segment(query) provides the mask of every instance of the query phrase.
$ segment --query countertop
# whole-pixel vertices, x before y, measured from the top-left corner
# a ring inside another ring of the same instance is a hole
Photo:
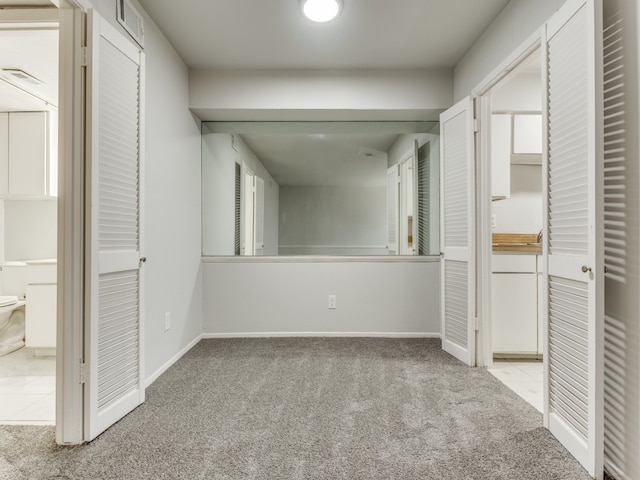
[[[495,253],[508,253],[531,254],[542,255],[542,245],[536,241],[539,234],[506,233],[492,234],[492,251]]]

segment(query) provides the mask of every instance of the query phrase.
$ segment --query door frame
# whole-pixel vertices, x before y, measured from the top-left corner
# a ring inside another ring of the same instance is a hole
[[[491,311],[492,236],[491,217],[492,211],[491,188],[491,159],[490,155],[491,135],[491,90],[534,51],[542,46],[543,27],[540,27],[515,49],[481,82],[471,92],[471,97],[477,99],[478,115],[478,127],[476,147],[476,196],[476,234],[477,282],[477,312],[479,317],[476,350],[476,366],[489,368],[493,366]]]
[[[63,445],[78,445],[84,442],[83,358],[84,354],[84,264],[85,260],[84,243],[85,216],[84,193],[85,172],[84,167],[84,94],[82,86],[84,79],[82,49],[85,34],[83,14],[93,5],[87,0],[61,0],[58,7],[60,27],[59,68],[59,110],[58,239],[58,295],[56,397],[56,443]]]
[[[92,6],[88,0],[58,0],[55,7],[44,9],[10,9],[0,11],[0,23],[30,23],[35,24],[58,22],[59,48],[58,73],[59,82],[58,101],[58,184],[57,261],[56,408],[56,443],[63,445],[75,445],[83,442],[83,395],[81,363],[83,352],[83,329],[84,251],[82,247],[84,240],[84,206],[83,201],[84,175],[83,170],[84,158],[82,110],[84,106],[81,89],[77,87],[81,79],[81,57],[80,40],[83,35],[80,15]]]

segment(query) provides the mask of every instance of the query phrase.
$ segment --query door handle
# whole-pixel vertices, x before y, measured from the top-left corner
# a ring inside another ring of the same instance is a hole
[[[147,259],[146,257],[141,257],[139,260],[140,264],[145,263],[146,263]]]
[[[585,265],[583,265],[581,269],[582,271],[582,272],[586,273],[588,272],[592,272],[592,268]]]

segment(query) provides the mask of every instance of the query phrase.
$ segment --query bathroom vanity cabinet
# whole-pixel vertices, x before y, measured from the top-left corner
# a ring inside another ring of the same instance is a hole
[[[54,260],[49,261],[43,261],[27,262],[26,312],[25,333],[25,343],[27,347],[32,347],[36,349],[36,354],[52,354],[56,344],[57,298],[57,265]]]

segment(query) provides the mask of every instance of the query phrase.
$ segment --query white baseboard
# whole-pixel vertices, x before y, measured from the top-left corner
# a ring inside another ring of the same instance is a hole
[[[283,337],[369,337],[392,338],[441,338],[440,333],[414,332],[238,332],[234,333],[206,333],[202,334],[202,339],[225,338],[260,338]]]
[[[170,359],[150,376],[146,380],[145,384],[145,388],[147,388],[158,378],[175,363],[185,354],[197,344],[203,337],[202,335],[198,335],[197,337],[188,344],[180,351]]]

